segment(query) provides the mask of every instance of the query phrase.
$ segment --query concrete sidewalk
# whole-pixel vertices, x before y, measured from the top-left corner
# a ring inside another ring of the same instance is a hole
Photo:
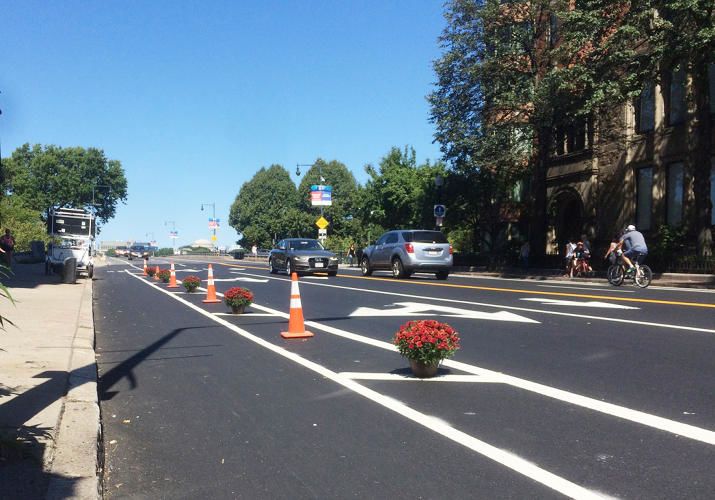
[[[98,463],[98,447],[100,428],[100,414],[97,396],[97,375],[94,348],[94,335],[91,279],[78,279],[76,284],[62,284],[59,275],[44,276],[44,264],[15,264],[13,276],[2,281],[9,288],[16,305],[5,299],[0,299],[0,313],[14,323],[0,330],[0,498],[47,499],[70,498],[95,499],[99,497]]]

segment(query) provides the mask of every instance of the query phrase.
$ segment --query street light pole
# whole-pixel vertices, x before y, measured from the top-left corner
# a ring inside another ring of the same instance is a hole
[[[170,236],[172,240],[172,245],[173,253],[176,254],[176,228],[175,230],[176,225],[175,221],[165,221],[164,223],[165,227],[170,224],[171,224],[172,228],[172,232]]]
[[[214,225],[213,230],[212,245],[216,247],[216,224],[215,207],[215,203],[202,203],[201,205],[201,209],[203,212],[205,205],[206,207],[211,206],[212,208],[212,218]]]

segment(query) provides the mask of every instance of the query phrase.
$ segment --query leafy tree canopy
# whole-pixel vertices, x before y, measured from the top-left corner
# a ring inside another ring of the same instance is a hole
[[[44,213],[53,206],[84,208],[94,211],[100,223],[105,223],[114,216],[117,202],[127,200],[127,182],[121,163],[117,160],[107,159],[102,149],[76,147],[64,148],[52,145],[46,146],[25,144],[13,152],[11,157],[2,162],[6,170],[6,188],[11,195],[21,198],[26,206]]]
[[[240,242],[243,246],[250,248],[254,244],[262,248],[270,247],[275,239],[306,234],[310,229],[309,217],[298,209],[299,203],[298,192],[287,170],[279,165],[273,165],[267,168],[261,168],[250,181],[244,183],[231,207],[229,215],[229,224],[242,235]]]

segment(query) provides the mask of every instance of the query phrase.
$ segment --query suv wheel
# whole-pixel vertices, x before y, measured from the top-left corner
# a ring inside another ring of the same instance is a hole
[[[286,272],[288,276],[292,276],[291,263],[291,261],[289,257],[286,261]]]
[[[269,259],[269,270],[270,274],[275,274],[277,273],[277,269],[274,266],[273,259]]]
[[[369,261],[367,257],[363,257],[361,261],[361,272],[363,276],[369,276],[372,274],[372,270],[370,266]]]
[[[445,280],[448,278],[449,272],[450,271],[441,270],[443,271],[438,271],[436,274],[436,278],[439,280]]]
[[[399,258],[394,258],[392,262],[392,269],[393,277],[400,278],[407,277],[407,274],[404,269],[402,262]]]

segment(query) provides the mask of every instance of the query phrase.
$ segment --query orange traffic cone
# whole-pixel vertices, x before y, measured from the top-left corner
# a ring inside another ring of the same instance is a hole
[[[156,265],[154,277],[153,278],[158,281],[159,279],[159,275],[160,269],[158,265]]]
[[[297,273],[293,272],[291,276],[291,290],[290,307],[289,326],[287,332],[281,332],[281,336],[284,338],[301,338],[314,337],[313,333],[305,330],[301,299],[299,289],[298,278]]]
[[[219,303],[222,301],[217,298],[213,275],[212,265],[210,263],[208,266],[208,277],[207,294],[206,298],[201,302],[206,303]]]
[[[171,263],[170,274],[170,279],[169,284],[167,288],[179,288],[179,286],[176,281],[176,277],[174,263]]]
[[[148,276],[148,275],[147,268],[148,270],[147,263],[147,259],[144,259],[143,274],[143,276]]]

